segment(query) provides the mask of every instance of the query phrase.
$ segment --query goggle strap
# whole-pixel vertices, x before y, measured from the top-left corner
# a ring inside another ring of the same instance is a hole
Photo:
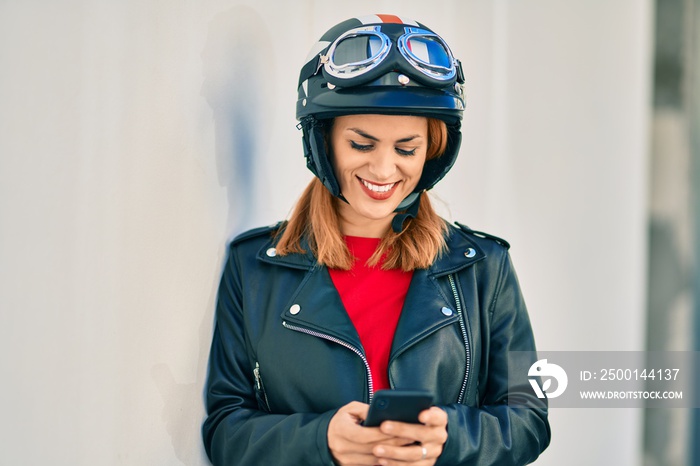
[[[457,72],[457,82],[461,84],[465,84],[465,78],[461,62],[460,60],[455,58],[455,64]]]
[[[318,73],[322,66],[320,59],[320,55],[316,55],[315,59],[308,61],[302,68],[300,73],[300,77],[298,87],[302,85],[302,83],[312,77]]]

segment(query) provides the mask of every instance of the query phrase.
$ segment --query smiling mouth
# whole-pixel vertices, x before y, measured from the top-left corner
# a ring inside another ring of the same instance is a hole
[[[371,183],[361,178],[360,179],[363,185],[370,190],[376,193],[384,193],[388,192],[397,184],[396,182],[382,185]]]
[[[392,196],[396,188],[400,182],[396,182],[385,184],[381,184],[373,183],[359,177],[358,178],[359,182],[360,181],[364,191],[369,197],[375,200],[386,200]]]

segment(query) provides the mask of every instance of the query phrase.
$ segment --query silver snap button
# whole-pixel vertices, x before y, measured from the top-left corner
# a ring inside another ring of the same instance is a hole
[[[276,248],[270,248],[266,250],[266,255],[270,257],[275,257],[277,253],[276,250]]]
[[[476,254],[476,253],[475,249],[471,248],[469,248],[465,251],[464,255],[468,258],[471,258],[475,256]]]
[[[301,308],[300,305],[296,304],[295,304],[290,307],[289,311],[292,315],[296,315],[300,312]]]
[[[450,316],[453,314],[453,310],[449,308],[445,307],[442,307],[441,312],[446,316]]]

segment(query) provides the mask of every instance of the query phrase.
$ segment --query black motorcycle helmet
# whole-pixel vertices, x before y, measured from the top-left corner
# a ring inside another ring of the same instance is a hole
[[[447,44],[428,27],[418,22],[390,15],[371,15],[345,20],[327,31],[314,46],[300,74],[296,115],[303,133],[303,143],[307,166],[333,195],[344,200],[324,143],[325,123],[334,117],[352,114],[379,114],[423,116],[441,119],[446,123],[448,131],[447,147],[442,156],[426,161],[421,178],[413,192],[398,206],[397,211],[407,211],[406,215],[396,216],[393,230],[400,231],[407,216],[416,217],[420,192],[432,188],[450,169],[456,160],[461,140],[460,126],[464,108],[463,82],[464,78],[460,61],[454,58]]]

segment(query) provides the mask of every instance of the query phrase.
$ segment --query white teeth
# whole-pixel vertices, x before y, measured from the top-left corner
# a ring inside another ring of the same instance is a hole
[[[397,183],[393,183],[386,185],[375,185],[363,179],[362,178],[362,183],[369,189],[374,192],[383,193],[390,191],[394,186]]]

